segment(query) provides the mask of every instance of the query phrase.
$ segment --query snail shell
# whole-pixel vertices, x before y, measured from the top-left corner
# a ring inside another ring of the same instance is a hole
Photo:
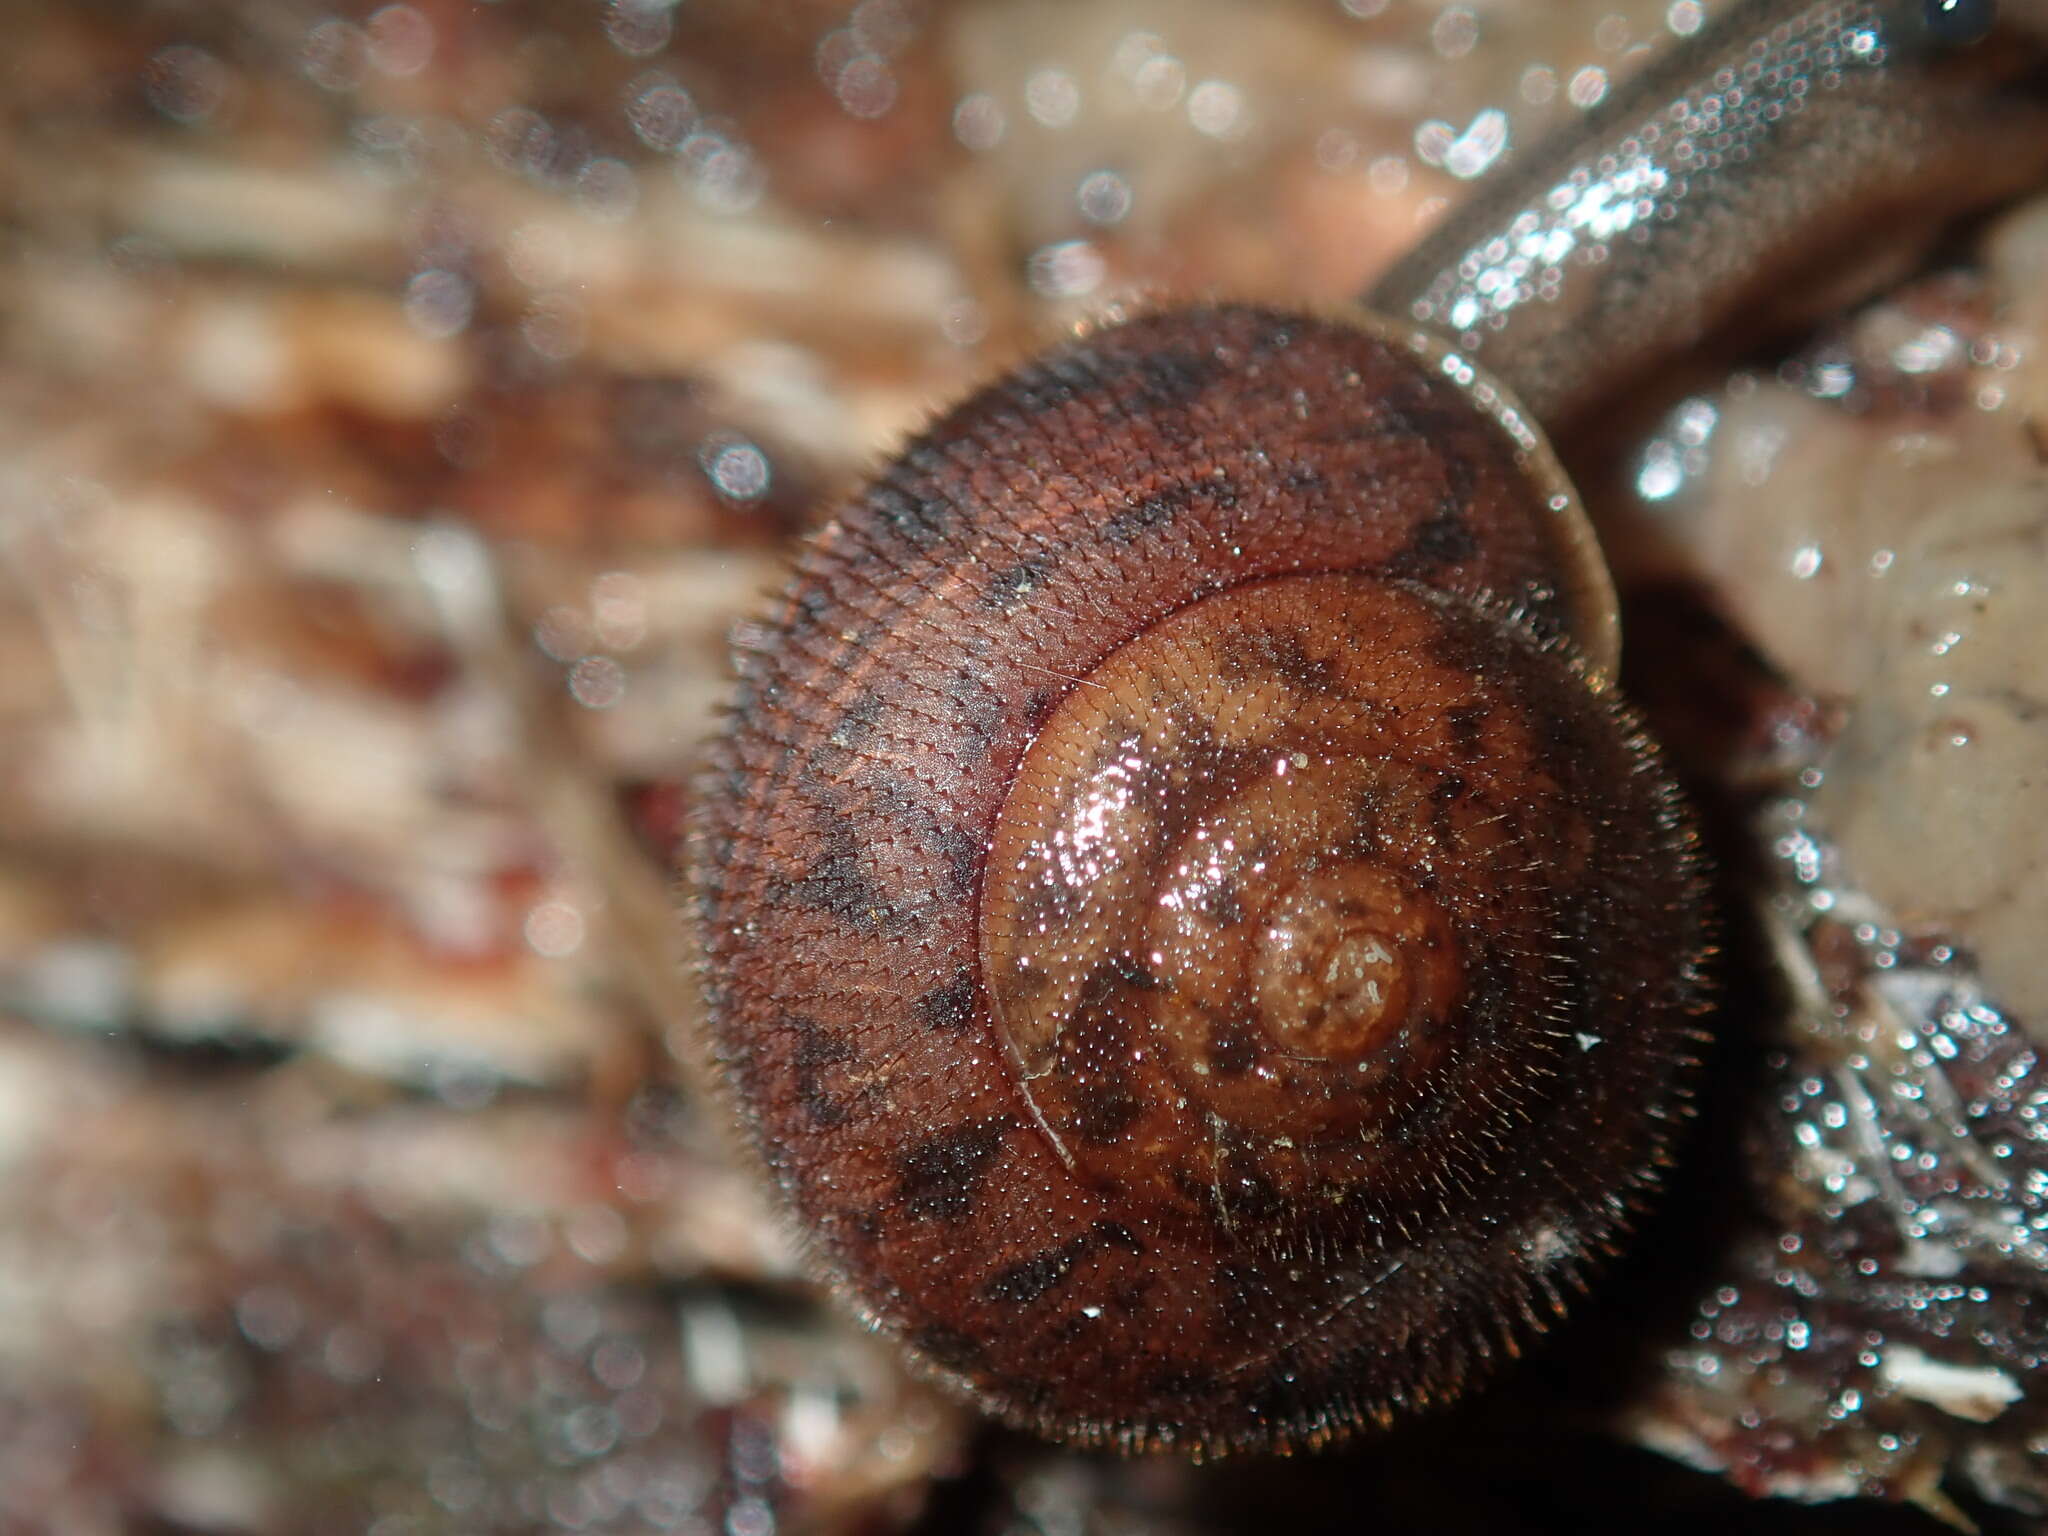
[[[1572,494],[1545,446],[1495,386],[1434,344],[1361,317],[1325,321],[1229,305],[1153,315],[1071,342],[977,394],[937,423],[808,546],[770,636],[745,658],[737,717],[708,776],[692,842],[714,1053],[756,1147],[821,1267],[861,1312],[1001,1418],[1076,1442],[1218,1450],[1306,1444],[1450,1395],[1554,1313],[1652,1178],[1683,1105],[1704,944],[1692,826],[1634,716],[1615,698],[1612,592]]]

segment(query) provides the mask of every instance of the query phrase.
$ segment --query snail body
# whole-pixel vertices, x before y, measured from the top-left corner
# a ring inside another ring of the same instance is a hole
[[[1714,22],[1620,87],[1580,124],[1530,148],[1385,273],[1366,296],[1370,307],[1433,330],[1503,381],[1554,436],[1581,426],[1590,410],[1658,380],[1701,343],[1724,336],[1743,344],[1848,303],[1918,253],[1956,214],[1992,205],[2048,175],[2048,91],[2040,72],[2048,37],[2047,0],[1735,0]]]
[[[1612,598],[1568,485],[1511,404],[1440,349],[1365,325],[1218,306],[1151,316],[1072,342],[941,419],[806,552],[771,643],[746,661],[739,727],[723,746],[697,838],[717,1055],[760,1150],[824,1265],[866,1313],[1001,1417],[1081,1442],[1213,1449],[1307,1443],[1452,1392],[1573,1286],[1659,1162],[1684,1089],[1704,944],[1690,826],[1653,750],[1612,690]]]
[[[1518,397],[1569,424],[1658,355],[1691,346],[1777,276],[1817,261],[1896,194],[1960,209],[2038,173],[2048,145],[2039,93],[2005,84],[2037,51],[1993,49],[1989,83],[1965,55],[1990,24],[1989,0],[1748,0],[1559,146],[1538,151],[1374,288],[1385,321],[1212,305],[1150,315],[1069,341],[946,413],[806,546],[777,615],[743,656],[735,719],[703,778],[689,846],[713,1055],[751,1142],[824,1275],[926,1368],[1007,1421],[1083,1444],[1213,1451],[1309,1445],[1455,1394],[1553,1314],[1653,1180],[1684,1107],[1708,945],[1693,827],[1655,749],[1617,695],[1614,594],[1574,494]]]

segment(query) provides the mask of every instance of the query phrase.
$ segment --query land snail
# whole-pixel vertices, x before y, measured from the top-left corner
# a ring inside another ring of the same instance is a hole
[[[1309,1446],[1457,1395],[1556,1315],[1655,1180],[1685,1113],[1712,948],[1694,825],[1656,749],[1617,692],[1615,595],[1585,517],[1537,422],[1571,424],[1656,360],[1686,350],[1797,270],[1837,260],[1873,209],[1953,210],[2002,195],[2039,167],[1984,164],[1985,135],[2048,131],[2015,73],[2048,26],[1980,0],[1750,0],[1686,43],[1564,140],[1536,148],[1383,280],[1358,313],[1291,314],[1227,303],[1157,311],[1069,340],[946,412],[805,547],[767,637],[741,657],[737,711],[702,781],[689,852],[714,1057],[747,1134],[823,1275],[923,1368],[1002,1419],[1076,1444],[1205,1452]]]

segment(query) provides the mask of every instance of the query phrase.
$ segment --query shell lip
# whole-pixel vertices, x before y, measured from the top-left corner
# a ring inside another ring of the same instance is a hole
[[[1507,384],[1452,343],[1408,321],[1353,305],[1328,311],[1327,317],[1348,324],[1421,361],[1425,367],[1455,384],[1470,404],[1514,443],[1524,471],[1538,489],[1549,513],[1546,530],[1571,589],[1561,594],[1567,613],[1588,616],[1574,621],[1573,637],[1586,662],[1588,686],[1603,693],[1614,686],[1619,674],[1621,640],[1618,596],[1589,514],[1542,427]]]

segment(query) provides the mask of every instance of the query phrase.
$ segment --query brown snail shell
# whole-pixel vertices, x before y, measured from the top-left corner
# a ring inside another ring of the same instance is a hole
[[[772,636],[745,661],[737,718],[711,771],[692,843],[716,1057],[756,1146],[822,1268],[858,1309],[999,1417],[1080,1443],[1210,1450],[1307,1444],[1452,1394],[1558,1308],[1653,1176],[1683,1105],[1704,944],[1692,826],[1652,747],[1613,690],[1612,593],[1567,483],[1511,402],[1442,347],[1361,317],[1340,322],[1227,305],[1153,315],[1071,342],[979,393],[937,423],[806,549]]]

